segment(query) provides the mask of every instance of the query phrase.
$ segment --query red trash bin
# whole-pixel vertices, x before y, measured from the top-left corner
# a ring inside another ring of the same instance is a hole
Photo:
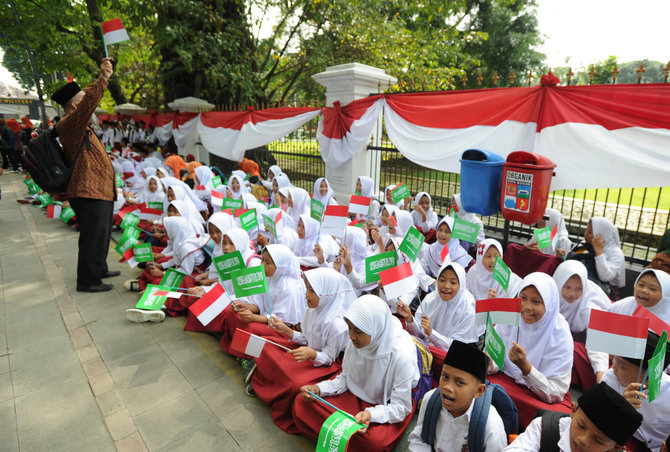
[[[536,224],[543,216],[546,208],[552,179],[556,165],[552,161],[545,157],[535,153],[523,151],[517,151],[509,154],[503,165],[501,199],[501,212],[504,218],[511,221],[516,221],[528,225]]]

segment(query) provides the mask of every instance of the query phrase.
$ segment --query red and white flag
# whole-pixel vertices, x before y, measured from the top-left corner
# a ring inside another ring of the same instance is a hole
[[[444,264],[445,260],[449,254],[449,249],[448,244],[449,243],[445,244],[440,254],[442,264],[443,262]]]
[[[221,284],[217,283],[214,287],[197,301],[189,307],[190,312],[195,315],[203,326],[206,326],[224,310],[232,301]]]
[[[47,206],[47,218],[59,218],[62,211],[62,206],[57,204],[51,204]]]
[[[393,227],[397,227],[398,226],[397,221],[394,215],[392,214],[389,215],[389,220],[391,224]]]
[[[183,294],[184,296],[184,292],[172,291],[159,289],[155,291],[151,294],[154,296],[172,298],[180,298]]]
[[[591,312],[585,345],[587,349],[640,360],[644,357],[648,332],[649,318],[636,317],[592,309]]]
[[[660,336],[661,336],[664,330],[670,335],[670,326],[660,318],[647,309],[642,306],[638,305],[638,306],[633,313],[633,316],[638,317],[649,318],[649,323],[648,328]]]
[[[131,268],[135,268],[138,264],[134,257],[134,251],[132,247],[131,247],[123,253],[123,256],[120,262],[124,262],[125,261],[130,267]]]
[[[137,205],[129,205],[119,210],[118,214],[122,220],[124,218],[127,212],[131,212],[139,209],[139,206]]]
[[[125,41],[130,39],[124,26],[120,18],[116,18],[102,23],[102,29],[105,45],[109,45]]]
[[[385,294],[387,299],[392,299],[413,291],[418,287],[415,275],[413,273],[410,262],[406,262],[406,263],[383,271],[379,273]]]
[[[225,196],[224,193],[220,192],[216,190],[211,190],[211,202],[212,206],[213,206],[221,208],[223,204],[223,200]]]
[[[352,195],[350,199],[349,209],[349,213],[366,216],[368,215],[371,199],[370,197],[361,196],[357,195]]]
[[[153,209],[145,206],[141,206],[139,216],[141,220],[145,220],[151,222],[159,220],[162,218],[163,214],[162,210],[158,209]]]
[[[551,242],[552,250],[556,251],[558,244],[558,225],[554,225],[554,226],[551,231],[550,238],[551,238]]]
[[[238,218],[245,213],[253,209],[235,209],[234,212],[234,217],[237,218]]]
[[[348,222],[348,206],[342,205],[328,205],[326,207],[321,227],[321,233],[331,235],[342,239]]]
[[[476,314],[475,319],[477,325],[487,325],[487,317],[490,313],[492,324],[498,324],[513,325],[518,326],[520,322],[521,298],[496,298],[492,299],[476,300]]]
[[[244,354],[252,356],[256,358],[260,357],[262,350],[266,343],[266,340],[260,337],[243,330],[237,328],[231,343],[231,348],[234,350]]]

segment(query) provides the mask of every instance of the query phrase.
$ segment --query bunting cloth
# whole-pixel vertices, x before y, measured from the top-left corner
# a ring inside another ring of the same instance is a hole
[[[296,107],[294,108],[281,108],[258,110],[251,108],[246,111],[224,112],[207,112],[201,113],[198,128],[203,145],[211,153],[230,160],[241,161],[246,150],[265,145],[289,134],[307,122],[319,115],[320,111],[318,108],[306,107]]]

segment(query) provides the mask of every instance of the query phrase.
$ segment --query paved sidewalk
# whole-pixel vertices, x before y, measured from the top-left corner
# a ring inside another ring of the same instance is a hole
[[[19,205],[15,200],[27,194],[20,175],[5,173],[0,179],[2,198],[0,202],[0,432],[0,451],[139,451],[143,450],[226,451],[305,451],[314,449],[314,443],[299,436],[286,435],[273,424],[267,407],[244,393],[240,367],[237,361],[220,351],[216,340],[207,335],[182,331],[183,319],[168,319],[160,324],[134,324],[125,319],[124,310],[137,302],[138,294],[127,292],[120,286],[125,279],[137,276],[138,272],[115,262],[116,253],[110,249],[110,269],[121,269],[122,276],[111,279],[116,289],[102,294],[81,294],[74,291],[78,234],[57,219],[47,219],[42,209],[27,205]]]

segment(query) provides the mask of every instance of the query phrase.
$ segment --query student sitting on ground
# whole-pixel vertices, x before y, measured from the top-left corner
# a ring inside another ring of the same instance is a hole
[[[538,452],[547,448],[563,452],[603,452],[614,450],[616,446],[623,447],[642,422],[642,416],[621,396],[605,383],[600,383],[583,394],[578,401],[578,405],[573,404],[570,416],[561,417],[545,416],[535,418],[524,432],[503,451],[507,452]]]
[[[489,357],[473,346],[454,339],[444,359],[438,387],[425,394],[416,426],[409,436],[409,449],[413,452],[451,452],[467,450],[469,429],[475,400],[483,396],[488,387],[484,384],[489,363]],[[490,405],[483,437],[485,451],[500,451],[508,444],[503,422],[495,407]],[[438,409],[434,409],[433,400],[436,396],[439,400]]]

